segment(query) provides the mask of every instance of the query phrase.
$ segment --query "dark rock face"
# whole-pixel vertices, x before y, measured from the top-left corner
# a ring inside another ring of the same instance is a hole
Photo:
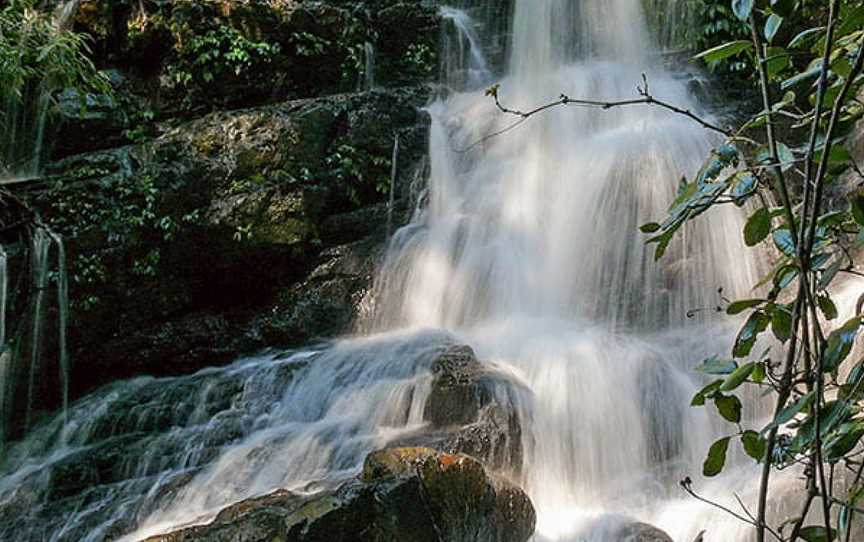
[[[425,448],[398,448],[374,452],[367,457],[362,474],[334,491],[311,497],[302,497],[286,492],[279,492],[240,503],[221,512],[211,524],[148,539],[152,542],[223,541],[243,540],[248,542],[280,540],[303,542],[379,542],[390,541],[411,542],[435,542],[443,540],[470,540],[480,542],[525,542],[533,533],[536,519],[533,507],[524,492],[506,481],[489,475],[480,463],[468,456],[446,454]]]
[[[47,184],[25,196],[67,241],[75,313],[72,332],[76,370],[88,378],[72,378],[75,395],[111,380],[145,374],[179,374],[230,361],[240,353],[269,345],[296,345],[316,337],[331,336],[347,331],[370,279],[386,233],[388,216],[398,224],[406,219],[414,164],[424,155],[427,118],[418,109],[429,96],[423,87],[326,97],[252,109],[217,113],[170,128],[153,141],[69,158],[51,165]],[[395,134],[400,134],[403,152],[398,155],[395,206],[389,210],[378,187],[390,185],[392,148]]]

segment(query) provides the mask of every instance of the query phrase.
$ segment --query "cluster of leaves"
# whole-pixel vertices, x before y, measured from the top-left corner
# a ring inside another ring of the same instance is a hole
[[[252,41],[236,29],[226,25],[218,25],[206,32],[193,34],[188,40],[179,40],[177,48],[178,57],[176,62],[172,63],[169,70],[170,78],[175,85],[185,88],[193,87],[199,89],[204,89],[215,81],[229,81],[233,79],[245,80],[263,72],[265,68],[273,62],[281,50],[279,44]]]
[[[725,6],[748,30],[750,39],[737,39],[715,46],[696,57],[712,65],[734,58],[750,67],[760,84],[764,107],[714,151],[694,180],[684,180],[664,222],[643,225],[659,259],[685,223],[716,206],[731,203],[751,212],[742,232],[745,244],[774,254],[773,270],[753,289],[759,297],[728,302],[727,314],[747,316],[728,358],[712,357],[697,368],[714,378],[691,401],[695,407],[711,402],[723,418],[737,425],[734,433],[712,444],[702,474],[713,477],[723,470],[731,439],[739,439],[746,453],[764,465],[759,510],[749,517],[761,542],[768,532],[778,540],[851,541],[851,523],[864,497],[864,443],[864,361],[851,358],[853,344],[864,322],[860,313],[841,323],[830,289],[840,273],[857,273],[853,255],[864,247],[864,196],[858,187],[864,182],[864,174],[844,146],[864,112],[864,105],[858,98],[864,84],[864,6],[859,2],[828,0],[816,11],[806,2],[791,0],[732,0]],[[804,464],[807,504],[818,502],[823,513],[820,524],[803,526],[808,510],[774,530],[767,524],[765,515],[770,471]],[[755,386],[775,399],[774,417],[765,427],[743,428],[741,399],[735,395],[744,385]],[[806,15],[825,18],[793,34],[782,31],[786,22]],[[852,179],[845,203],[831,205],[826,194],[843,190],[843,180]],[[756,350],[757,343],[768,347],[759,354]],[[783,140],[776,134],[783,125]]]
[[[50,113],[56,107],[59,90],[75,89],[82,98],[88,92],[111,94],[111,86],[108,78],[98,71],[89,56],[90,50],[84,35],[58,28],[51,13],[37,9],[37,0],[11,0],[0,8],[0,99],[5,106],[0,113],[0,157],[3,161],[0,169],[13,169],[18,162],[32,160],[39,157],[22,156],[16,150],[20,145],[20,140],[27,138],[26,131],[32,127],[36,118]],[[27,145],[34,148],[38,142],[28,141]]]
[[[435,52],[429,45],[421,43],[411,43],[407,48],[401,62],[401,69],[406,75],[414,77],[428,77],[435,73],[437,65],[437,56]]]
[[[389,189],[389,169],[392,163],[389,158],[376,155],[365,150],[348,144],[341,144],[325,158],[329,179],[339,187],[353,204],[359,206],[361,203],[363,191],[371,187],[379,193],[386,193]]]
[[[97,292],[110,280],[108,271],[110,256],[120,249],[126,254],[133,274],[142,277],[157,276],[162,247],[171,242],[182,228],[197,223],[201,217],[197,211],[178,216],[164,207],[164,194],[182,189],[183,180],[174,180],[167,185],[147,173],[126,178],[114,176],[110,165],[102,166],[96,164],[78,169],[71,176],[65,175],[52,182],[46,190],[34,194],[34,201],[50,211],[50,226],[71,239],[103,239],[105,243],[98,251],[76,253],[74,261],[70,264],[71,279],[79,293],[73,301],[77,307],[86,310],[101,302]]]

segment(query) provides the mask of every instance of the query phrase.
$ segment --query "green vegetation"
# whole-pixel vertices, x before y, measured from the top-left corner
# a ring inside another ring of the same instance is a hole
[[[720,205],[735,205],[751,210],[742,235],[748,246],[768,245],[774,255],[773,270],[756,286],[754,299],[730,300],[724,310],[729,314],[748,314],[728,359],[706,359],[698,368],[715,378],[692,399],[694,407],[713,403],[720,415],[733,424],[728,436],[711,445],[703,474],[712,477],[723,470],[730,441],[738,440],[747,454],[763,465],[760,502],[752,517],[738,517],[754,526],[759,540],[851,541],[852,524],[864,501],[864,469],[859,450],[864,431],[864,362],[847,359],[864,320],[860,312],[845,322],[834,322],[839,314],[828,289],[842,273],[854,273],[854,256],[864,248],[864,193],[859,189],[864,175],[844,145],[864,111],[859,97],[864,81],[864,6],[859,2],[832,0],[819,4],[786,0],[733,0],[721,6],[747,28],[747,37],[734,35],[696,56],[713,67],[725,62],[746,67],[758,83],[763,101],[761,111],[727,134],[727,141],[714,151],[697,177],[683,182],[665,220],[643,226],[659,258],[687,222]],[[768,525],[765,505],[771,497],[771,473],[799,464],[805,466],[802,493],[806,498],[805,511],[781,524]],[[774,401],[774,419],[765,427],[746,427],[738,394],[746,386],[754,387]],[[763,352],[756,351],[758,337],[771,335],[777,343]],[[827,194],[846,191],[846,203],[830,202]],[[819,522],[804,524],[809,508],[813,507]],[[690,479],[681,484],[695,496]]]
[[[112,91],[108,79],[98,71],[89,56],[90,52],[86,37],[71,31],[59,30],[51,14],[36,9],[37,0],[10,0],[0,11],[0,102],[4,106],[0,112],[0,175],[9,174],[26,164],[38,162],[39,156],[30,156],[34,148],[39,150],[42,127],[45,117],[57,103],[58,91],[65,89],[75,89],[83,98],[88,91],[107,95]]]

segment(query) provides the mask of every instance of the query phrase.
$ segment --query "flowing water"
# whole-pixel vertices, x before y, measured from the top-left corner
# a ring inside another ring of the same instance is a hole
[[[432,359],[448,344],[469,344],[503,379],[496,400],[520,414],[525,455],[521,481],[538,509],[537,541],[612,542],[610,533],[626,516],[653,523],[685,542],[707,528],[706,542],[749,541],[748,526],[681,493],[677,482],[690,475],[701,494],[735,507],[734,494],[753,507],[759,468],[733,450],[727,472],[712,481],[699,476],[709,443],[731,430],[712,412],[687,406],[704,381],[690,369],[705,356],[728,351],[737,325],[714,312],[721,296],[743,296],[758,279],[758,261],[739,241],[743,212],[730,206],[690,226],[659,263],[637,229],[640,224],[663,217],[681,177],[693,174],[716,141],[692,121],[654,107],[556,108],[526,121],[500,113],[482,88],[492,78],[470,10],[443,9],[441,15],[452,22],[450,84],[458,87],[428,107],[431,118],[429,189],[411,224],[395,233],[374,287],[371,315],[357,325],[364,335],[294,353],[271,353],[186,377],[119,382],[72,405],[67,420],[56,418],[13,447],[0,467],[0,537],[16,534],[20,540],[131,540],[211,518],[222,506],[278,488],[312,492],[354,475],[368,451],[424,432],[423,407],[430,391]],[[500,81],[500,98],[507,107],[529,109],[561,95],[606,100],[633,99],[644,72],[654,95],[697,112],[700,108],[687,93],[685,80],[656,63],[640,3],[630,0],[515,0],[508,75]],[[745,408],[750,420],[763,415],[755,402]],[[93,488],[82,494],[69,490],[83,482]],[[777,479],[777,491],[795,480],[792,476]]]

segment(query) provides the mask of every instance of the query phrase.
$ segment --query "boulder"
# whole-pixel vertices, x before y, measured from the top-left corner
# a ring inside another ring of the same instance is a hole
[[[187,542],[196,541],[217,542],[241,539],[248,542],[283,540],[302,542],[439,542],[443,540],[469,540],[479,542],[525,542],[533,533],[536,519],[533,507],[523,491],[508,481],[489,475],[480,463],[468,456],[446,454],[425,448],[394,448],[371,453],[367,458],[361,475],[335,490],[309,497],[305,497],[282,491],[240,503],[225,510],[210,524],[151,538],[149,542]]]
[[[672,538],[665,532],[651,525],[639,522],[632,522],[624,525],[613,535],[616,542],[673,542]]]
[[[471,348],[466,345],[453,345],[446,348],[433,362],[431,368],[433,375],[432,388],[424,410],[424,418],[429,421],[433,431],[415,440],[447,453],[464,453],[477,458],[493,469],[517,473],[521,472],[523,457],[523,437],[517,408],[520,396],[528,394],[529,390],[510,376],[480,362]]]

